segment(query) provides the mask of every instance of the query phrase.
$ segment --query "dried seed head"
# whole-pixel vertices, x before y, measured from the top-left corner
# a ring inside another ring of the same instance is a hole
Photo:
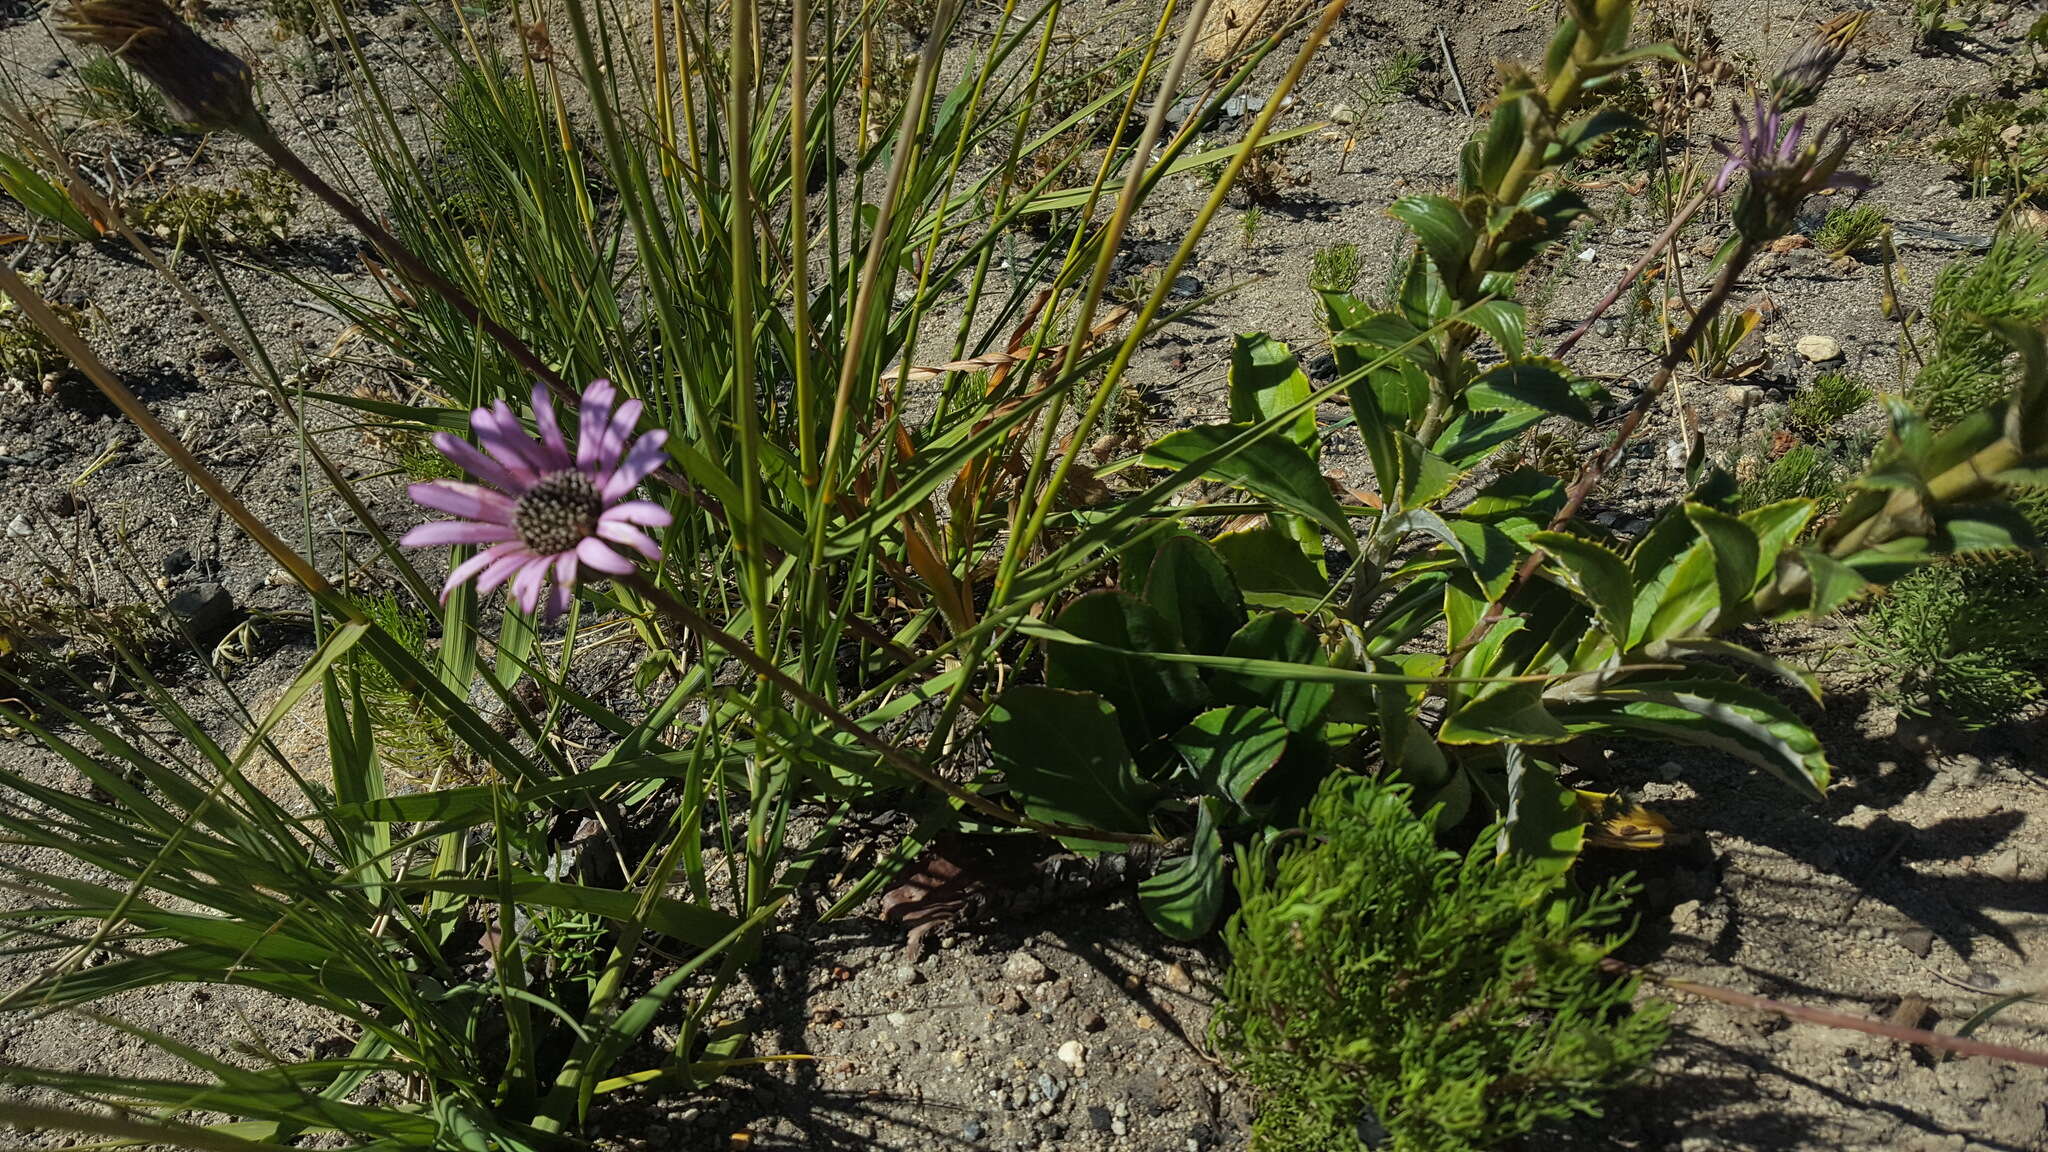
[[[253,99],[253,73],[246,62],[199,36],[160,0],[75,0],[62,11],[60,30],[75,42],[109,52],[133,68],[161,92],[174,116],[201,129],[245,131],[262,124]]]

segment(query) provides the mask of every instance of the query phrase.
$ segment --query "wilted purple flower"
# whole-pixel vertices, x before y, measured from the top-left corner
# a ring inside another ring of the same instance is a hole
[[[1752,240],[1769,241],[1790,229],[1798,209],[1807,196],[1827,188],[1862,188],[1869,184],[1862,176],[1837,171],[1850,144],[1846,136],[1834,136],[1832,123],[1809,135],[1804,113],[1789,119],[1761,95],[1755,99],[1752,116],[1745,119],[1739,107],[1734,110],[1738,142],[1732,147],[1718,141],[1715,146],[1727,159],[1712,185],[1715,192],[1725,191],[1737,172],[1748,173],[1748,185],[1737,201],[1734,212],[1737,227]]]
[[[419,524],[400,541],[410,547],[464,544],[492,545],[451,570],[442,597],[473,577],[480,595],[510,581],[510,597],[530,614],[539,606],[543,583],[552,569],[555,583],[545,613],[550,620],[565,611],[582,566],[613,576],[631,572],[635,563],[612,546],[623,545],[656,562],[662,556],[658,545],[642,528],[663,528],[673,521],[668,511],[652,501],[623,499],[663,463],[666,431],[656,430],[634,439],[632,433],[643,406],[637,398],[618,401],[616,388],[600,379],[587,387],[580,403],[580,422],[574,453],[566,442],[545,385],[535,385],[530,406],[539,440],[530,435],[505,401],[473,410],[471,422],[483,451],[449,433],[436,433],[432,443],[448,459],[484,483],[436,481],[412,484],[408,492],[416,503],[460,518]]]

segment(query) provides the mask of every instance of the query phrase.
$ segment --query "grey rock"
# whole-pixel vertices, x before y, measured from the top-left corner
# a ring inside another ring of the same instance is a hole
[[[1900,945],[1919,958],[1925,959],[1930,955],[1934,941],[1934,934],[1926,928],[1916,926],[1904,930],[1898,933],[1897,939]]]
[[[9,522],[6,531],[8,537],[27,537],[33,534],[33,530],[26,516],[21,514]]]
[[[2020,859],[2017,847],[2008,847],[1991,858],[1984,866],[1984,873],[1994,879],[2009,882],[2020,879],[2021,870]]]
[[[197,640],[203,643],[216,639],[232,625],[238,612],[233,596],[226,587],[217,583],[205,583],[180,592],[166,607],[165,614],[172,625],[188,632]]]

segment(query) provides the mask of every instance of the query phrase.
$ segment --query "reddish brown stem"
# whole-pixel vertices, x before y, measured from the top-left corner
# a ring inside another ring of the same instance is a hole
[[[1739,1007],[1766,1012],[1826,1027],[1862,1032],[1928,1048],[2040,1067],[2048,1067],[2048,1053],[1995,1044],[1803,1005],[1794,1004],[1759,995],[1669,977],[1610,958],[1602,962],[1603,969],[1616,974],[1638,976],[1666,988]]]
[[[1598,320],[1645,271],[1653,260],[1675,241],[1678,231],[1707,203],[1708,195],[1702,192],[1678,210],[1669,224],[1638,260],[1594,307],[1585,320],[1575,329],[1560,340],[1551,355],[1561,359],[1587,334]]]

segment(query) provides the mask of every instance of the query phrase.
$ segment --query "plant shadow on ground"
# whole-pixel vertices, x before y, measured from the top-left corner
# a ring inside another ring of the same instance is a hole
[[[1681,1077],[1666,1076],[1618,1091],[1605,1102],[1603,1118],[1575,1126],[1562,1141],[1540,1145],[1548,1149],[1580,1149],[1626,1147],[1677,1147],[1672,1128],[1720,1152],[1775,1152],[1780,1149],[1817,1146],[1828,1139],[1826,1118],[1781,1104],[1763,1112],[1743,1108],[1756,1100],[1760,1081],[1771,1079],[1819,1093],[1844,1108],[1881,1111],[1917,1132],[1933,1137],[1964,1136],[1988,1152],[2027,1152],[2022,1146],[1932,1121],[1907,1106],[1834,1089],[1734,1046],[1723,1044],[1680,1026],[1674,1028],[1663,1052],[1699,1070]]]

